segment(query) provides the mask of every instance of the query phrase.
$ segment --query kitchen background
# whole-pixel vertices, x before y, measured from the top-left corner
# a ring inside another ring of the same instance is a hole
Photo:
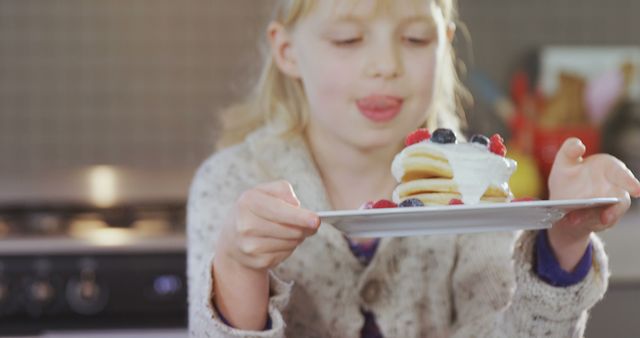
[[[262,37],[273,0],[196,0],[184,1],[160,0],[103,1],[93,0],[0,0],[0,309],[8,303],[3,301],[2,281],[10,281],[10,268],[2,268],[3,258],[28,257],[28,252],[12,252],[18,237],[72,237],[71,225],[55,223],[50,216],[64,210],[65,220],[109,210],[117,213],[117,230],[126,230],[142,219],[147,228],[169,228],[143,257],[150,261],[162,259],[169,251],[177,257],[184,251],[183,227],[174,210],[184,204],[190,179],[198,164],[212,152],[218,129],[216,113],[245,94],[259,65],[260,50],[255,40]],[[640,174],[637,149],[640,121],[637,103],[638,81],[621,81],[627,73],[632,80],[640,74],[640,2],[633,0],[572,0],[554,1],[460,0],[460,16],[472,35],[469,43],[460,28],[456,44],[468,70],[467,81],[477,101],[469,113],[472,130],[484,132],[505,131],[524,151],[535,155],[537,138],[526,133],[540,126],[552,128],[542,112],[527,113],[528,109],[541,110],[534,88],[542,83],[549,102],[561,102],[554,70],[574,63],[592,71],[593,88],[619,88],[607,97],[592,98],[606,108],[606,123],[590,126],[584,116],[569,126],[588,131],[598,130],[595,142],[620,155]],[[640,297],[640,268],[635,261],[640,215],[637,209],[617,228],[604,235],[612,257],[613,276],[610,292],[593,312],[586,337],[639,337],[640,327],[633,314]],[[125,182],[105,197],[83,185],[84,174]],[[179,286],[176,297],[184,295],[183,275],[151,270],[148,277],[163,288]],[[72,317],[58,316],[43,308],[29,312],[29,318],[53,318],[46,326],[66,330],[78,328],[58,323]],[[16,230],[9,219],[33,220],[36,214],[37,230]],[[0,310],[0,335],[10,313],[19,313],[19,303],[31,299],[27,296],[13,301],[13,312]],[[79,256],[99,256],[91,244],[74,252]],[[132,257],[137,241],[122,252],[109,251],[107,255]],[[152,218],[120,215],[140,214],[140,204],[153,209]],[[183,336],[184,320],[178,320],[169,333]],[[121,325],[116,316],[105,328],[96,323],[91,329],[109,329]],[[617,70],[627,61],[636,69],[620,75]],[[177,316],[183,319],[183,304],[168,302],[177,309]],[[47,260],[46,239],[37,257]],[[598,47],[590,51],[573,51],[565,47]],[[625,126],[627,138],[620,138],[618,126]],[[21,283],[13,283],[6,293],[17,291]],[[544,194],[534,188],[524,186],[523,191]],[[138,317],[149,316],[141,305]],[[108,263],[99,263],[98,275]],[[162,326],[150,321],[146,327]],[[86,316],[101,316],[101,311]],[[13,326],[12,334],[21,333]],[[561,105],[574,107],[576,102]],[[106,269],[104,273],[119,273]]]

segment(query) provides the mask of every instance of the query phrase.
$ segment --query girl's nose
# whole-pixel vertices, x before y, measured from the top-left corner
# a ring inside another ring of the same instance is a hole
[[[366,67],[366,72],[369,77],[391,79],[402,75],[403,69],[399,48],[392,42],[388,42],[384,43],[378,43],[367,52],[368,60]]]

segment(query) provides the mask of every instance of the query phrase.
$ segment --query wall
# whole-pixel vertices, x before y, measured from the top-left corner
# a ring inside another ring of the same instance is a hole
[[[266,2],[249,0],[215,1],[134,0],[130,1],[72,0],[39,1],[35,0],[4,1],[0,2],[0,173],[62,169],[93,164],[193,168],[212,150],[215,126],[214,112],[247,88],[248,75],[255,67],[256,50],[254,40],[268,6]]]
[[[216,129],[215,112],[236,99],[250,86],[250,76],[258,67],[256,35],[261,34],[273,0],[197,0],[183,1],[161,0],[104,1],[96,0],[2,0],[0,4],[0,172],[41,170],[45,168],[68,168],[90,164],[151,165],[158,167],[194,168],[211,151]],[[472,33],[473,58],[468,45],[459,39],[462,54],[470,69],[485,71],[501,85],[506,86],[510,72],[542,44],[638,44],[640,2],[633,0],[599,1],[592,0],[532,1],[495,0],[461,0],[461,14]],[[475,114],[472,120],[481,123],[484,116]]]

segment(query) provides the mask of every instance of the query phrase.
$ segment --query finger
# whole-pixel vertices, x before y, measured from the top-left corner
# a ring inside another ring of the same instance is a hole
[[[581,227],[591,229],[598,228],[601,223],[600,216],[604,209],[602,208],[589,208],[587,209],[583,209],[575,210],[569,213],[565,217],[564,222],[567,226],[574,227]]]
[[[255,190],[242,194],[240,203],[247,208],[258,217],[272,222],[307,228],[317,228],[320,222],[317,214],[309,210],[294,206],[282,200],[267,194]]]
[[[601,214],[601,222],[606,225],[610,226],[616,223],[629,208],[631,203],[630,199],[630,195],[628,191],[624,191],[617,196],[620,200],[620,202],[605,209]]]
[[[277,266],[278,264],[286,259],[293,253],[294,249],[291,250],[271,252],[254,256],[250,256],[248,261],[248,265],[254,267],[254,269],[258,269],[271,268]]]
[[[245,237],[258,237],[275,238],[291,240],[301,240],[316,233],[317,229],[301,227],[291,225],[274,223],[274,222],[267,221],[249,212],[249,216],[238,226],[238,232]]]
[[[266,238],[252,237],[244,239],[238,243],[238,247],[243,254],[250,256],[278,253],[289,252],[293,251],[301,242],[296,240],[291,240],[271,238]]]
[[[629,191],[630,195],[636,198],[640,198],[640,180],[634,176],[633,172],[627,168],[624,172],[624,177],[626,180],[626,186],[625,190]]]
[[[607,177],[611,183],[620,188],[629,192],[633,196],[635,197],[640,194],[640,182],[626,166],[624,163],[616,159],[611,165],[609,170],[607,170]]]
[[[272,196],[282,199],[292,205],[296,206],[300,206],[300,202],[295,193],[292,186],[288,181],[284,180],[275,181],[262,184],[255,187],[256,189],[261,191]]]
[[[587,149],[580,139],[574,137],[568,139],[563,143],[556,156],[554,163],[560,165],[567,167],[574,166],[582,162],[582,157]]]

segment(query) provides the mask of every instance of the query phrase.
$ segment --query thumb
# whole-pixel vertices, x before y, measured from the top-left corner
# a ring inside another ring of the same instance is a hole
[[[256,189],[261,191],[266,194],[280,199],[292,205],[296,206],[300,206],[300,202],[294,191],[292,185],[288,181],[284,180],[275,181],[266,183],[256,186]]]
[[[583,161],[582,157],[586,151],[586,147],[580,139],[573,137],[566,140],[562,145],[557,154],[554,162],[554,166],[559,165],[565,167],[569,167],[577,165]]]

